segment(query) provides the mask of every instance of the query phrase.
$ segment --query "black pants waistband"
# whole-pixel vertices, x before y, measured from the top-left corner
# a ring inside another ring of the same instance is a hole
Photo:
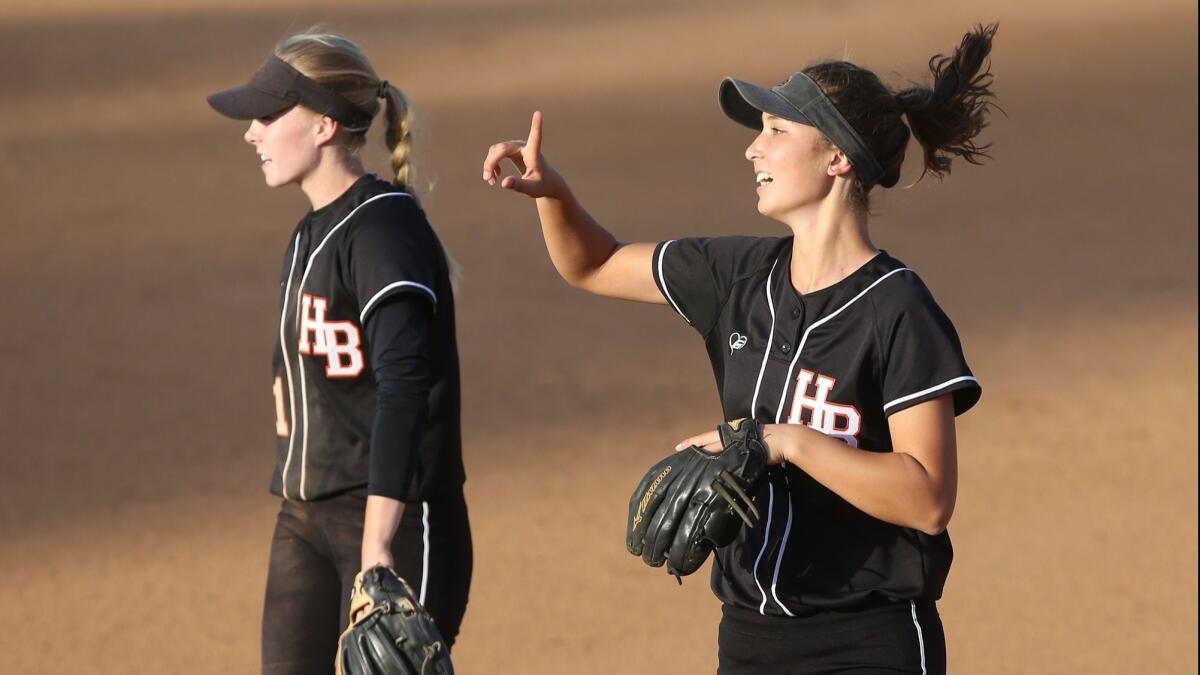
[[[888,620],[893,613],[911,615],[915,603],[918,612],[936,611],[934,602],[926,600],[893,600],[886,598],[871,600],[853,608],[826,609],[810,608],[791,617],[762,614],[758,611],[726,604],[722,608],[724,620],[740,631],[753,633],[766,637],[788,637],[804,632],[810,626],[816,631],[836,630],[839,625],[859,625],[870,622],[871,618],[878,615]]]

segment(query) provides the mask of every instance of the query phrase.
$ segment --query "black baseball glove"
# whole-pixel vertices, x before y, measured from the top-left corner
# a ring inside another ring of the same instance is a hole
[[[337,675],[454,675],[448,649],[430,615],[419,603],[407,583],[388,567],[376,565],[360,572],[356,577],[350,608],[351,620],[360,608],[365,611],[339,638],[336,668]]]
[[[751,497],[766,474],[767,453],[761,441],[758,424],[754,420],[744,419],[721,425],[718,429],[723,447],[720,454],[710,454],[694,446],[672,454],[652,467],[631,496],[627,525],[627,549],[655,568],[666,563],[668,572],[678,579],[699,569],[713,549],[728,545],[735,539],[743,524],[753,527],[760,517]]]

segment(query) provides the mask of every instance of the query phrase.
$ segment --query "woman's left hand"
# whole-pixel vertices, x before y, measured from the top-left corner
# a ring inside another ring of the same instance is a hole
[[[763,424],[759,427],[763,446],[767,451],[769,464],[779,464],[787,459],[785,451],[789,438],[794,432],[788,427],[797,427],[802,425],[774,424]],[[681,451],[692,445],[710,454],[719,454],[723,449],[718,430],[712,430],[683,440],[675,446],[675,451]]]

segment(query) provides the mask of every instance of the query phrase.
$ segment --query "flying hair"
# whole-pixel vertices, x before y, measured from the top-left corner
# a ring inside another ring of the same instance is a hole
[[[976,140],[981,131],[987,127],[990,110],[995,107],[989,56],[997,25],[978,26],[963,37],[961,43],[950,56],[938,54],[929,59],[929,69],[933,77],[932,85],[917,84],[895,93],[871,71],[846,61],[826,61],[806,67],[804,72],[818,84],[842,115],[860,136],[884,169],[884,175],[878,183],[884,187],[895,185],[899,177],[909,139],[914,136],[924,151],[921,178],[928,174],[941,178],[949,174],[953,157],[960,157],[971,164],[980,164],[989,157],[990,143],[981,143]],[[868,191],[859,183],[852,196],[858,207],[869,208]]]

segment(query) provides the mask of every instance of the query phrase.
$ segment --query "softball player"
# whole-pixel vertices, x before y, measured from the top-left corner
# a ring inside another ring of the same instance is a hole
[[[461,453],[459,372],[449,260],[411,189],[409,104],[400,90],[377,76],[363,52],[346,38],[309,31],[284,40],[247,84],[214,94],[207,100],[223,116],[251,121],[244,138],[256,150],[268,186],[299,185],[313,206],[296,227],[284,252],[273,380],[277,460],[270,490],[283,498],[271,549],[263,621],[263,673],[329,673],[339,634],[347,626],[347,606],[355,573],[379,562],[391,566],[411,584],[449,644],[454,642],[465,608],[473,565]],[[366,173],[358,156],[371,121],[383,109],[393,172],[391,182]]]
[[[718,101],[728,117],[759,132],[744,153],[753,166],[760,213],[788,225],[792,236],[692,238],[653,243],[620,243],[592,219],[540,153],[542,116],[535,112],[529,139],[493,145],[483,165],[483,179],[495,185],[502,160],[511,159],[524,174],[502,178],[501,186],[535,198],[550,258],[569,284],[600,295],[672,306],[705,340],[726,419],[754,417],[762,426],[773,467],[756,499],[765,516],[719,553],[711,584],[724,606],[719,633],[719,673],[945,672],[945,640],[935,604],[941,596],[953,553],[946,529],[956,498],[955,416],[973,407],[982,391],[968,368],[955,330],[915,271],[872,244],[867,228],[869,190],[896,185],[911,132],[923,147],[925,171],[940,176],[949,171],[951,154],[977,163],[988,149],[973,140],[985,125],[991,81],[985,64],[995,30],[993,26],[970,32],[952,56],[932,59],[933,85],[892,92],[869,70],[844,62],[817,63],[770,90],[730,78],[721,83]],[[720,449],[715,431],[680,442]]]

